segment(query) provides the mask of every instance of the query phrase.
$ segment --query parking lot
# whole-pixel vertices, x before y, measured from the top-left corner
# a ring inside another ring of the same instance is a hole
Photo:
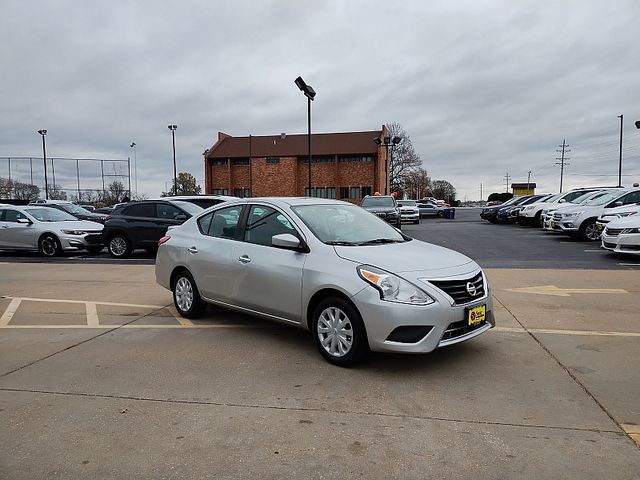
[[[492,283],[497,327],[472,341],[419,356],[374,354],[357,368],[343,369],[326,364],[305,332],[219,309],[209,309],[204,319],[191,321],[176,316],[170,293],[155,284],[153,259],[141,253],[126,261],[110,259],[107,254],[70,256],[44,261],[35,255],[0,254],[0,438],[0,478],[531,478],[638,478],[640,467],[640,380],[636,369],[640,355],[640,262],[601,251],[596,244],[579,242],[530,228],[480,222],[477,209],[459,210],[454,221],[430,219],[403,228],[409,235],[458,250],[478,260]]]

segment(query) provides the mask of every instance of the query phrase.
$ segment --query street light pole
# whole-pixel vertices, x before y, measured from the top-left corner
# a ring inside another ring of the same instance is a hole
[[[312,161],[311,146],[311,101],[313,101],[316,95],[315,90],[303,80],[301,76],[299,76],[293,81],[308,99],[308,196],[312,196],[311,191],[311,165]]]
[[[133,150],[134,156],[134,185],[136,197],[138,195],[137,176],[137,157],[136,144],[135,142],[131,142],[130,146]]]
[[[47,174],[46,151],[46,146],[45,137],[47,133],[46,129],[36,131],[42,136],[43,157],[44,169],[45,191],[45,199],[48,200],[48,185]]]
[[[386,150],[385,163],[385,181],[384,194],[387,195],[388,194],[389,180],[389,159],[390,161],[389,147],[391,147],[391,160],[393,160],[393,147],[397,146],[403,140],[402,137],[396,136],[386,136],[382,138],[378,137],[374,138],[374,142],[378,145],[384,146]],[[391,161],[391,166],[394,163]]]
[[[174,190],[174,195],[177,195],[177,173],[176,164],[175,141],[175,130],[177,129],[177,125],[173,124],[175,125],[168,125],[168,128],[171,130],[172,134],[173,156]]]
[[[617,117],[620,118],[620,131],[619,152],[619,172],[618,176],[619,178],[618,187],[622,187],[621,179],[622,173],[622,157],[623,129],[623,114],[622,114]]]

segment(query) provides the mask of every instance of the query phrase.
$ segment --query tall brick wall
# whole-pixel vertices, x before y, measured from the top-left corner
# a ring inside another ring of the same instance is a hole
[[[296,164],[297,160],[295,157],[280,157],[280,162],[275,164],[267,164],[266,158],[251,158],[252,170],[252,196],[293,196],[298,194],[295,190],[297,182],[296,178],[297,174]]]

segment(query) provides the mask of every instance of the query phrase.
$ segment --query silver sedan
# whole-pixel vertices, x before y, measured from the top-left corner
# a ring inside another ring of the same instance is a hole
[[[459,253],[410,238],[374,215],[357,206],[344,202],[314,198],[257,198],[233,201],[211,208],[170,230],[161,240],[156,262],[156,279],[159,284],[172,291],[176,309],[183,317],[192,318],[202,314],[207,302],[310,330],[320,352],[328,362],[343,366],[353,364],[369,351],[424,353],[478,336],[495,325],[489,284],[482,270],[473,260]]]

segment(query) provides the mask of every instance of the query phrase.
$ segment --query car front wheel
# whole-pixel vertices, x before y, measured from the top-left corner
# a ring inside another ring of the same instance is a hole
[[[129,241],[124,235],[120,234],[115,234],[109,239],[108,246],[109,253],[116,258],[124,258],[128,257],[131,252],[131,246]]]
[[[196,318],[202,314],[206,306],[205,302],[201,298],[199,294],[194,280],[190,273],[186,271],[182,271],[177,274],[174,280],[172,287],[174,303],[176,309],[181,316],[188,318]]]
[[[53,257],[60,254],[61,250],[59,239],[55,235],[51,234],[46,234],[39,238],[38,247],[39,251],[43,256],[48,257]]]
[[[600,233],[597,227],[595,219],[585,221],[579,230],[580,238],[584,240],[591,241],[597,241],[600,237]]]
[[[356,309],[347,301],[338,297],[330,297],[320,302],[313,313],[312,331],[314,340],[320,352],[325,359],[332,364],[344,367],[352,366],[364,357],[368,350],[368,344],[365,327]]]

